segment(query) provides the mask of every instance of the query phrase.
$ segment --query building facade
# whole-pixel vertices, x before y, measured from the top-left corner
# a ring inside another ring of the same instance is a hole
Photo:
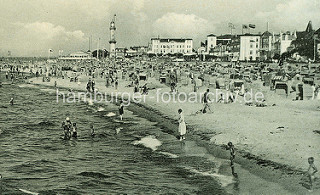
[[[260,56],[260,35],[244,34],[246,35],[240,35],[240,51],[239,60],[242,61],[254,61],[259,60]]]
[[[208,53],[213,52],[213,51],[217,44],[217,37],[213,34],[211,34],[207,36],[207,42],[206,40],[207,46],[207,51]]]
[[[291,32],[289,31],[285,33],[280,32],[279,39],[279,43],[280,45],[278,49],[278,52],[280,55],[283,54],[283,53],[288,51],[288,49],[291,45],[292,41],[296,39],[297,38],[296,33],[297,32]]]
[[[191,39],[182,39],[160,38],[152,38],[151,41],[151,52],[154,54],[163,54],[161,55],[170,54],[180,54],[178,53],[185,54],[192,54],[193,48],[193,40]]]

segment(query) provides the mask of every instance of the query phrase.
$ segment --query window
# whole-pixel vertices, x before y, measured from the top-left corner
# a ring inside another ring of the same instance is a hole
[[[254,54],[253,53],[253,51],[250,51],[250,55]]]
[[[250,48],[253,48],[253,44],[250,44]]]

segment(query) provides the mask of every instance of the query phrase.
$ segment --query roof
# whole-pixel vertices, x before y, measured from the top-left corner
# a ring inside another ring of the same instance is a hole
[[[231,39],[237,36],[229,34],[227,34],[225,35],[222,35],[217,37],[217,39]]]
[[[262,36],[258,34],[253,34],[245,33],[247,34],[238,35],[241,36]]]
[[[282,76],[275,76],[271,79],[274,80],[282,80]]]
[[[266,31],[261,35],[264,36],[272,36],[272,33],[268,32],[270,31]]]
[[[70,54],[71,55],[89,55],[90,53],[91,52],[78,51]]]
[[[187,40],[193,40],[190,38],[151,38],[151,40],[159,40],[161,42],[172,42],[170,41],[177,42],[185,42]]]
[[[217,36],[213,34],[210,34],[206,36],[208,37],[212,37],[212,36],[216,37]]]

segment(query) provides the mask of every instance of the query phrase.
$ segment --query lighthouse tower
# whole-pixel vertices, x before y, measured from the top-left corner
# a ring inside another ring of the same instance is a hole
[[[116,55],[116,46],[115,33],[116,29],[115,24],[116,15],[114,15],[114,17],[111,22],[110,25],[110,42],[109,40],[110,48],[110,58],[115,57]]]

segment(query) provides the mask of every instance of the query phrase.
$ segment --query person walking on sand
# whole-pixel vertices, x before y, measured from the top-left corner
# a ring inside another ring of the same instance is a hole
[[[180,141],[185,140],[186,128],[186,126],[183,113],[182,114],[182,109],[179,109],[178,112],[179,116],[180,114],[179,118],[178,123],[179,121],[179,129],[180,137]]]
[[[314,83],[311,87],[312,87],[312,100],[314,100],[315,99],[316,87]]]
[[[208,90],[204,93],[203,100],[204,107],[203,108],[202,113],[206,113],[207,112],[207,108],[212,114],[212,112],[211,108],[209,104],[210,100],[209,95],[209,89],[206,89]]]
[[[118,87],[118,82],[119,82],[117,77],[116,76],[115,83],[115,88],[117,91]]]
[[[313,185],[315,178],[315,173],[318,171],[314,164],[314,159],[313,157],[309,157],[308,159],[309,167],[307,173],[309,178],[310,186],[310,191],[313,191]]]
[[[122,121],[123,120],[124,108],[123,102],[121,99],[119,107],[119,112],[120,120]]]
[[[237,173],[235,173],[234,168],[234,167],[235,151],[234,146],[232,142],[229,142],[227,148],[229,151],[230,149],[230,166],[232,171],[232,175],[236,177],[237,177]]]

